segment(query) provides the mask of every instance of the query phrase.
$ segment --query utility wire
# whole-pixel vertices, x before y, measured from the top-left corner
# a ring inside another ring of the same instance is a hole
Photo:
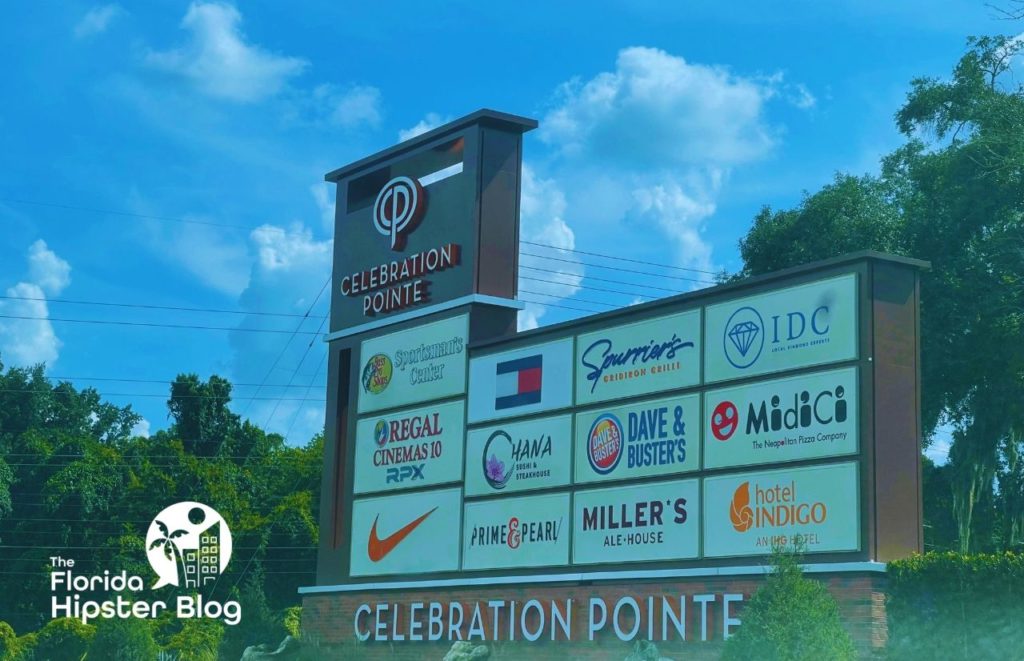
[[[594,268],[598,268],[641,275],[657,277],[703,284],[714,284],[713,281],[698,279],[690,277],[668,275],[611,266],[597,264],[553,257],[538,255],[530,253],[520,252],[521,256],[544,259]]]
[[[244,315],[301,318],[307,316],[299,313],[270,312],[237,310],[180,306],[170,306],[150,304],[111,302],[88,300],[21,296],[9,295],[0,295],[0,299],[12,300],[33,301],[52,303],[85,305],[175,311]]]
[[[663,264],[617,256],[560,247],[548,244],[528,241],[520,239],[520,243],[567,252],[633,263],[670,269],[701,273],[714,276],[718,275],[717,272],[678,266]]]
[[[306,331],[299,331],[238,327],[222,327],[195,325],[124,321],[63,318],[41,316],[0,314],[0,318],[24,320],[35,320],[57,322],[94,324],[103,325],[116,325],[140,327],[156,327],[182,329],[228,331],[285,334],[317,335],[317,333]]]

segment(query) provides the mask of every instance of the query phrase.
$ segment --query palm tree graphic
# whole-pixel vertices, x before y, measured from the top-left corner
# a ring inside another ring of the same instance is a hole
[[[168,528],[164,523],[159,520],[155,520],[163,536],[154,540],[149,547],[149,550],[162,546],[166,558],[175,560],[177,567],[180,563],[181,569],[180,576],[183,580],[185,576],[184,559],[181,551],[174,540],[186,534],[187,530],[179,529],[169,533]]]

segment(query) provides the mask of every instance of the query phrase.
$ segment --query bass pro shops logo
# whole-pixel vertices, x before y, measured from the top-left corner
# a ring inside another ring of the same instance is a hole
[[[150,524],[146,539],[147,556],[150,564],[159,577],[154,589],[170,584],[178,587],[199,588],[215,583],[228,564],[232,550],[232,539],[230,531],[222,516],[211,507],[198,502],[184,501],[170,506],[161,511]]]
[[[393,367],[392,362],[389,356],[380,352],[370,357],[363,369],[361,377],[361,382],[365,391],[370,394],[379,394],[385,390],[391,382],[393,374]]]
[[[426,205],[426,192],[418,180],[405,176],[392,178],[380,191],[373,206],[373,224],[379,233],[390,239],[391,250],[404,251],[407,236],[416,228],[423,216]]]

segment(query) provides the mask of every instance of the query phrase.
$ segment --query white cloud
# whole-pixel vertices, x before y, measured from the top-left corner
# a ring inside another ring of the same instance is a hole
[[[685,191],[678,182],[674,181],[634,190],[637,211],[640,215],[653,219],[671,241],[675,244],[676,250],[675,261],[682,266],[704,270],[712,270],[711,255],[711,246],[702,239],[701,234],[703,221],[714,213],[716,205],[712,202],[699,200]],[[717,186],[711,184],[707,186],[713,192],[717,190]]]
[[[331,239],[318,239],[310,229],[299,222],[286,227],[267,224],[252,231],[250,239],[251,248],[257,257],[252,264],[248,285],[239,297],[239,308],[250,311],[267,311],[272,300],[274,310],[303,315],[313,307],[309,318],[291,318],[276,321],[274,327],[290,331],[301,330],[302,334],[268,334],[239,331],[228,334],[232,350],[231,377],[238,382],[303,385],[324,383],[323,368],[317,370],[326,349],[320,338],[309,334],[320,329],[323,316],[327,314],[331,292],[326,288],[314,307],[314,301],[330,275],[333,255]],[[284,398],[284,400],[240,400],[235,410],[272,431],[284,434],[292,427],[290,436],[293,441],[304,442],[323,425],[323,403],[289,401],[306,395],[305,389],[267,386],[258,392],[260,398]],[[269,327],[267,318],[253,315],[243,318],[240,327]],[[323,399],[323,388],[312,387],[309,398]],[[257,391],[253,387],[245,395],[257,396]]]
[[[57,295],[70,284],[70,265],[49,249],[44,241],[40,239],[31,245],[28,252],[29,274],[30,279],[49,295]]]
[[[151,424],[147,419],[143,418],[131,429],[131,435],[138,437],[149,438],[151,434]]]
[[[235,7],[227,4],[211,2],[192,2],[180,26],[191,33],[189,42],[177,49],[162,52],[150,51],[145,61],[152,66],[187,78],[207,95],[240,102],[257,101],[273,95],[282,89],[288,79],[301,73],[308,63],[303,59],[270,53],[258,46],[248,43],[240,29],[241,15]]]
[[[29,317],[24,319],[0,319],[0,358],[6,363],[27,367],[43,361],[50,366],[58,359],[60,350],[63,344],[56,334],[49,318],[47,295],[57,295],[70,284],[70,265],[49,249],[43,240],[38,240],[29,247],[27,254],[29,281],[20,282],[6,289],[7,296],[30,300],[18,300],[14,298],[0,302],[0,313],[13,317]]]
[[[816,106],[817,99],[803,83],[797,83],[789,87],[788,94],[788,101],[798,108],[804,110],[808,110]]]
[[[538,178],[531,167],[524,164],[522,169],[521,216],[520,234],[523,240],[545,244],[544,248],[527,244],[523,246],[525,252],[569,261],[553,261],[526,255],[520,256],[520,290],[527,299],[556,304],[561,299],[570,297],[579,291],[580,278],[584,273],[584,268],[568,250],[575,249],[575,234],[564,219],[567,204],[565,196],[554,180]],[[527,307],[519,315],[518,324],[520,331],[537,327],[545,311],[545,306],[527,302]],[[562,272],[557,274],[531,270],[530,266]]]
[[[97,35],[106,31],[112,20],[125,12],[119,5],[111,3],[90,9],[79,21],[75,26],[73,31],[76,38],[81,39]]]
[[[653,48],[633,47],[619,51],[615,71],[601,73],[588,81],[573,80],[561,86],[559,103],[545,118],[541,125],[541,139],[558,146],[564,154],[635,165],[650,169],[696,165],[731,165],[757,160],[769,152],[777,142],[777,131],[767,124],[763,115],[764,103],[775,93],[772,83],[735,75],[723,67],[687,63],[683,58]]]
[[[151,232],[150,239],[154,250],[164,259],[190,273],[206,286],[232,296],[240,294],[247,286],[252,259],[247,247],[240,242],[236,230],[194,224],[174,226],[150,222]],[[186,215],[189,220],[195,217]]]
[[[350,128],[365,124],[374,127],[380,124],[381,118],[381,94],[379,89],[371,86],[355,86],[332,98],[332,108],[330,116],[332,123],[345,128]]]
[[[265,273],[282,272],[292,272],[295,268],[311,264],[329,264],[332,248],[331,240],[318,241],[313,239],[312,231],[298,223],[286,229],[281,227],[265,224],[252,231],[250,237],[257,251],[259,268]]]
[[[324,227],[329,233],[333,234],[335,222],[335,209],[336,205],[334,197],[332,196],[334,185],[326,182],[312,185],[309,190],[313,196],[321,215],[321,221]]]
[[[430,112],[415,125],[407,129],[403,129],[399,130],[399,142],[403,142],[410,139],[427,132],[444,124],[451,120],[436,113]]]

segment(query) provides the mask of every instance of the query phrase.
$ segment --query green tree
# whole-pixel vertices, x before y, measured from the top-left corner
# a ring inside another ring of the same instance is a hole
[[[109,661],[154,661],[160,650],[154,639],[152,627],[145,620],[133,619],[113,619],[99,621],[95,635],[88,649],[88,658]]]
[[[992,540],[972,538],[979,502],[992,499],[992,486],[1006,453],[1006,439],[1024,429],[1024,343],[1019,341],[1024,332],[1024,88],[1010,86],[1009,66],[1024,44],[1007,36],[971,39],[950,80],[916,79],[895,120],[907,143],[884,159],[881,176],[855,178],[844,174],[818,192],[807,196],[794,211],[762,210],[740,246],[745,265],[741,275],[754,275],[855,250],[884,250],[932,261],[932,269],[921,277],[922,422],[925,448],[939,423],[951,424],[955,430],[948,475],[959,549],[984,548]]]
[[[772,558],[772,570],[765,582],[750,599],[742,613],[742,623],[737,633],[728,639],[723,650],[723,659],[730,660],[760,659],[766,661],[816,661],[822,659],[837,661],[857,658],[851,638],[842,626],[836,601],[823,584],[804,577],[796,553],[776,548]]]

